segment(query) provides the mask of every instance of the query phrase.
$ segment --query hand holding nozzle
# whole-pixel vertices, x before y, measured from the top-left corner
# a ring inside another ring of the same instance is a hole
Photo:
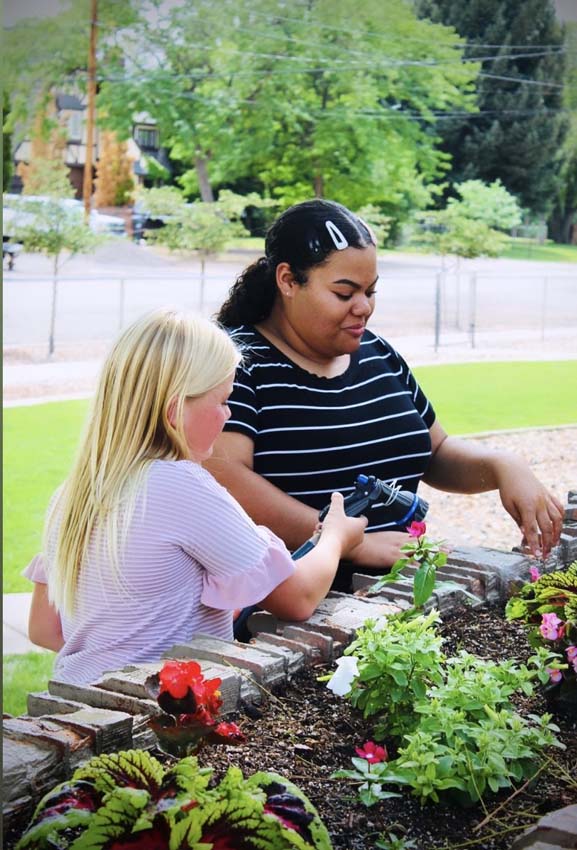
[[[356,477],[355,490],[344,499],[344,511],[347,516],[358,516],[368,507],[380,498],[383,502],[385,507],[389,510],[391,522],[403,529],[413,521],[422,521],[428,510],[428,503],[410,491],[401,490],[399,486],[387,484],[373,476],[368,476],[361,474]],[[319,538],[320,532],[318,528],[314,535],[292,554],[293,560],[297,560],[313,548]],[[319,521],[322,523],[330,508],[330,504],[319,513]]]

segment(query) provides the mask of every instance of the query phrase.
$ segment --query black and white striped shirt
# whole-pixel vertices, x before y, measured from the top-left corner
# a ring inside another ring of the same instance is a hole
[[[341,375],[330,379],[309,373],[294,363],[251,326],[243,326],[229,331],[244,353],[244,363],[238,370],[229,402],[232,414],[224,429],[245,434],[254,441],[254,470],[286,493],[319,510],[329,502],[331,493],[336,490],[346,495],[353,490],[357,474],[364,473],[388,482],[396,481],[403,489],[415,491],[427,468],[431,455],[430,428],[435,419],[434,411],[405,362],[387,342],[370,331],[365,332],[359,349],[351,355],[349,368]],[[371,531],[395,527],[384,515],[384,508],[377,502],[367,514]]]

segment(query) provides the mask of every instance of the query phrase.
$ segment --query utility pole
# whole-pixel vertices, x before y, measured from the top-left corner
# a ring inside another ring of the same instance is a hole
[[[91,0],[91,10],[90,33],[88,65],[87,108],[86,135],[86,147],[83,184],[83,197],[85,222],[88,223],[91,207],[94,137],[96,85],[96,47],[98,0]]]

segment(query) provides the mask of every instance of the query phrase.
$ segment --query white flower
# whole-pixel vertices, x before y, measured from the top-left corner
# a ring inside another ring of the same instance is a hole
[[[358,662],[356,657],[352,656],[343,656],[336,661],[337,669],[331,678],[327,683],[327,687],[334,693],[339,696],[345,696],[351,689],[353,681],[358,675]]]

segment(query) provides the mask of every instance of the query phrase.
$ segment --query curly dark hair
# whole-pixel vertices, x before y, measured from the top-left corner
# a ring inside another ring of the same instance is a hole
[[[374,237],[365,223],[343,205],[331,201],[316,199],[294,205],[284,211],[268,230],[265,241],[265,255],[244,270],[233,285],[226,300],[216,316],[217,322],[229,328],[242,324],[255,324],[267,318],[270,314],[277,295],[276,278],[276,267],[283,262],[288,263],[296,282],[302,285],[306,284],[308,270],[324,263],[331,254],[338,250],[338,242],[343,239],[347,247],[364,248],[375,244]]]

